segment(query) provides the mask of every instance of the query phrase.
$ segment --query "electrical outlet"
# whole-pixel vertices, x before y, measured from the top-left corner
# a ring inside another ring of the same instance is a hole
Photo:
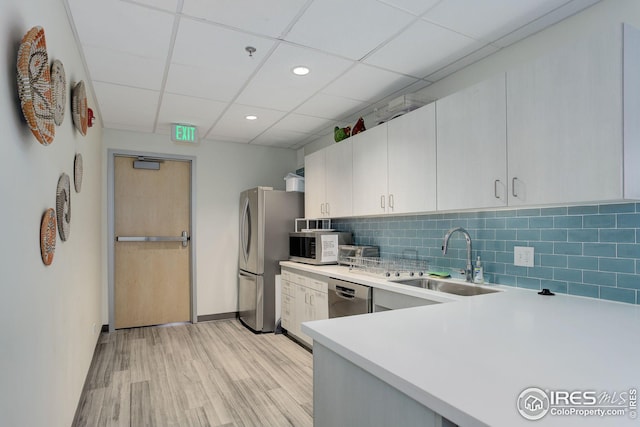
[[[92,329],[93,335],[97,335],[98,333],[98,328],[96,323],[94,322],[92,326]]]
[[[514,265],[519,266],[530,267],[534,266],[534,247],[523,247],[515,246],[514,249]]]

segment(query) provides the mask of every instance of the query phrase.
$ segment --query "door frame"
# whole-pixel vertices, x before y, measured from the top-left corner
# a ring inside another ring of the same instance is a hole
[[[196,260],[196,253],[194,249],[196,242],[196,178],[196,157],[182,155],[124,150],[118,149],[107,149],[107,225],[108,261],[107,265],[108,277],[108,312],[109,332],[113,332],[115,328],[115,245],[115,215],[114,210],[115,188],[115,157],[121,156],[126,157],[150,157],[155,159],[185,161],[189,162],[191,166],[190,187],[190,242],[189,246],[190,264],[190,317],[192,323],[197,323],[197,313]]]

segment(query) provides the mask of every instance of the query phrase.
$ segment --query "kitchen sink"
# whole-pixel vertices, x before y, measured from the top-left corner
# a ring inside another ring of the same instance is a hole
[[[486,294],[500,292],[496,290],[471,284],[453,283],[430,278],[414,278],[410,279],[396,280],[393,282],[421,288],[452,294],[463,296],[469,296]]]

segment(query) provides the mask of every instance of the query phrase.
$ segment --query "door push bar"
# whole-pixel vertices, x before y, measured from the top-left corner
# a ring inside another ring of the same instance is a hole
[[[190,237],[187,231],[183,231],[181,236],[116,236],[116,241],[121,242],[182,242],[182,247],[187,247]]]

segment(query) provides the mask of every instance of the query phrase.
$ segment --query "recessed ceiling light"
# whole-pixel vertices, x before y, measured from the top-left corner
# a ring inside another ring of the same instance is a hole
[[[293,73],[299,76],[303,76],[308,74],[310,71],[311,70],[307,67],[303,66],[297,66],[292,69],[292,71]]]
[[[256,120],[258,117],[255,115],[248,115],[244,117],[248,120]]]

